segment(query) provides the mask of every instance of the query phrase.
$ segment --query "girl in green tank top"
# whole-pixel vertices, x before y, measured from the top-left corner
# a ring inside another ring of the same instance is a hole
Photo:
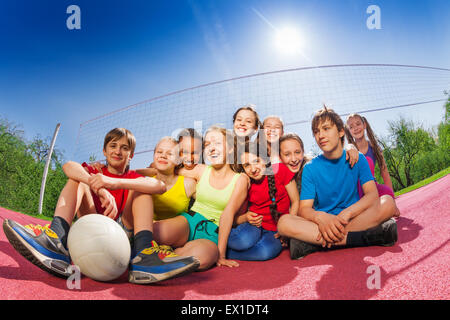
[[[247,177],[234,172],[227,160],[232,161],[231,153],[234,145],[231,134],[225,129],[218,127],[211,127],[204,135],[204,156],[208,165],[197,164],[192,170],[180,170],[179,173],[188,175],[197,181],[196,194],[196,200],[190,212],[174,218],[160,221],[164,226],[175,238],[172,243],[166,243],[177,248],[174,253],[184,256],[192,255],[201,261],[199,270],[205,270],[216,264],[220,266],[224,265],[231,267],[238,266],[238,262],[226,259],[226,251],[228,238],[233,222],[234,216],[247,197],[248,183]]]

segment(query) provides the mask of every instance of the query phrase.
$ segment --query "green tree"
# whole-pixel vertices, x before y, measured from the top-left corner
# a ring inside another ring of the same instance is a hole
[[[416,127],[414,123],[401,117],[398,121],[388,121],[388,137],[380,140],[384,150],[384,155],[390,174],[402,188],[409,186],[414,184],[413,173],[418,156],[425,152],[432,152],[437,146],[431,134],[421,127]]]
[[[37,136],[31,143],[27,143],[23,136],[24,132],[16,125],[0,117],[0,205],[24,213],[35,214],[38,209],[40,187],[45,163],[46,156],[44,151],[49,142]],[[62,157],[63,153],[56,149],[55,157],[53,157],[53,165],[49,171],[47,180],[43,211],[45,215],[52,216],[54,211],[59,194],[67,179],[64,174],[61,168]]]
[[[50,150],[51,140],[50,136],[44,139],[38,133],[34,138],[28,146],[27,151],[32,155],[36,162],[46,162]],[[63,152],[56,148],[53,149],[52,156],[52,160],[51,164],[54,166],[58,165],[62,165]]]

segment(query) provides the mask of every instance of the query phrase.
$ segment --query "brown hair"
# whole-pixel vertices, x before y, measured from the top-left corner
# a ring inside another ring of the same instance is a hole
[[[246,104],[248,105],[245,105],[236,110],[236,111],[233,115],[233,123],[235,122],[237,115],[241,110],[247,110],[252,111],[255,117],[255,125],[254,129],[257,130],[261,127],[261,123],[258,114],[255,109],[255,105],[251,104]]]
[[[378,139],[371,128],[366,118],[356,113],[353,113],[348,116],[346,121],[345,130],[346,135],[348,143],[355,145],[358,148],[355,140],[351,134],[347,124],[350,118],[359,117],[362,122],[366,127],[366,131],[370,146],[371,146],[374,152],[375,157],[380,169],[384,168],[385,164],[383,156],[382,151],[378,143]]]
[[[126,137],[129,146],[131,151],[131,155],[134,155],[134,151],[136,146],[136,141],[135,137],[128,129],[122,128],[114,128],[107,133],[104,139],[104,142],[103,149],[106,150],[106,147],[109,142],[121,139],[122,137]]]
[[[238,164],[238,161],[239,163],[237,152],[238,154],[238,149],[242,149],[242,145],[249,142],[250,141],[250,137],[246,136],[244,137],[240,137],[235,134],[234,129],[233,129],[232,133],[234,137],[233,146],[234,146],[233,159],[233,163],[230,164],[233,170],[233,171],[237,172],[241,169]],[[255,125],[254,127],[255,131],[259,131],[261,127],[261,122],[255,108],[255,105],[251,104],[247,104],[237,109],[235,113],[233,115],[233,125],[236,120],[238,113],[242,110],[246,110],[250,111],[254,114],[255,120]]]
[[[311,160],[308,156],[305,155],[304,145],[302,140],[297,134],[293,133],[288,133],[286,134],[285,134],[281,137],[279,142],[280,148],[281,150],[281,146],[282,142],[289,140],[293,140],[297,141],[300,145],[303,152],[304,153],[302,163],[301,163],[299,171],[294,175],[294,180],[296,181],[297,189],[300,195],[301,191],[302,173],[304,167],[307,162]]]
[[[203,156],[203,138],[201,134],[196,130],[193,128],[186,128],[184,129],[183,129],[178,133],[177,138],[178,143],[180,143],[184,137],[189,137],[193,139],[197,139],[201,142],[202,148],[201,152],[200,150],[200,155],[199,164],[203,164],[204,163]],[[177,169],[179,169],[183,167],[183,163],[181,162],[177,167]]]
[[[277,191],[276,186],[274,173],[271,164],[270,159],[267,155],[266,150],[261,150],[261,145],[256,142],[246,142],[243,152],[238,156],[240,156],[244,153],[249,153],[263,159],[266,163],[266,167],[265,174],[268,180],[269,197],[271,201],[269,207],[271,215],[276,224],[281,214],[277,209],[276,195]],[[242,164],[239,164],[240,172],[246,172],[243,168]]]
[[[181,142],[182,138],[185,137],[190,137],[196,139],[200,139],[198,140],[203,141],[203,139],[201,135],[194,129],[192,128],[185,128],[178,133],[177,138],[178,142]]]
[[[135,155],[134,154],[135,149],[136,145],[136,139],[134,135],[127,129],[123,128],[114,128],[107,133],[104,139],[103,151],[104,150],[106,150],[106,146],[107,146],[109,142],[119,140],[123,137],[126,137],[131,152],[131,156]],[[126,172],[128,171],[130,167],[129,162],[126,166],[125,171]]]
[[[311,128],[314,136],[314,133],[317,129],[319,125],[325,121],[329,120],[332,124],[336,125],[338,131],[344,130],[345,132],[345,128],[344,123],[341,118],[333,109],[329,108],[325,105],[323,105],[323,108],[317,111],[312,119]],[[345,136],[345,135],[341,137],[342,146],[343,144],[344,146]]]

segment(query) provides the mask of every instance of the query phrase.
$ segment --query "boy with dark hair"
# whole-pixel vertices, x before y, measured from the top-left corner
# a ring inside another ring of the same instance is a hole
[[[75,215],[80,216],[96,213],[105,215],[117,221],[130,237],[134,232],[134,245],[133,250],[135,254],[130,263],[129,282],[143,284],[156,282],[191,272],[198,268],[199,264],[198,260],[192,257],[172,257],[166,260],[160,254],[159,246],[153,240],[153,204],[151,194],[160,194],[166,191],[166,187],[164,183],[153,178],[143,177],[134,171],[129,170],[129,162],[133,156],[136,142],[134,136],[129,130],[122,128],[115,128],[105,135],[103,151],[107,164],[101,171],[85,163],[81,164],[71,161],[64,164],[63,170],[69,179],[60,194],[52,222],[50,227],[46,226],[31,225],[23,226],[14,221],[6,219],[3,224],[3,229],[9,241],[18,252],[35,265],[52,274],[61,277],[67,277],[71,275],[69,267],[71,262],[67,246],[67,236]]]
[[[391,198],[379,199],[377,189],[367,161],[360,152],[358,162],[351,168],[346,160],[346,152],[343,147],[345,134],[343,120],[332,110],[325,106],[314,115],[312,122],[312,131],[317,144],[323,152],[305,165],[302,176],[299,216],[285,215],[280,218],[278,225],[279,234],[290,238],[290,253],[292,259],[299,259],[310,253],[327,248],[338,246],[351,247],[376,245],[391,246],[397,241],[397,229],[395,221],[391,218],[395,212],[395,204]],[[357,187],[359,179],[364,191],[364,196],[359,198]]]

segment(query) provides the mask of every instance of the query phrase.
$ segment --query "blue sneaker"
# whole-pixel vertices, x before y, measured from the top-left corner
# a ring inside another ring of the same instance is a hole
[[[6,219],[3,223],[3,230],[8,240],[15,249],[19,253],[33,264],[53,275],[64,278],[68,277],[72,274],[68,269],[71,264],[71,260],[68,252],[64,247],[56,234],[49,227],[49,225],[44,226],[36,225],[29,225],[23,226],[12,220]]]
[[[188,274],[198,269],[200,262],[194,257],[186,257],[174,255],[170,257],[165,257],[163,261],[160,256],[160,248],[155,241],[152,241],[152,246],[143,250],[131,260],[129,271],[129,282],[139,284],[149,284]]]

